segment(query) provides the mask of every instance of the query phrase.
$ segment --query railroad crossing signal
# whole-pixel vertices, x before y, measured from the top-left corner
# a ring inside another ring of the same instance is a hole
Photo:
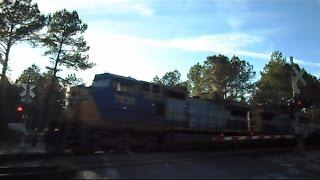
[[[23,112],[24,111],[24,107],[21,105],[20,104],[17,108],[18,113],[19,112]]]
[[[30,103],[31,101],[30,97],[33,98],[35,97],[35,95],[33,91],[33,90],[35,87],[34,85],[26,84],[21,84],[21,87],[24,89],[23,92],[20,93],[20,97],[22,98],[21,101],[23,102]]]
[[[300,89],[298,89],[298,82],[300,81],[304,87],[305,86],[307,85],[306,81],[302,77],[305,72],[305,70],[303,69],[300,70],[300,73],[293,64],[291,66],[291,67],[296,76],[295,77],[291,77],[292,88],[294,96],[296,94],[300,94]],[[293,57],[290,57],[291,62],[292,64],[293,62]]]

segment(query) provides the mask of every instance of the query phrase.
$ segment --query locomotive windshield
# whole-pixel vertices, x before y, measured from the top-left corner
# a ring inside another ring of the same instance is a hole
[[[113,89],[117,91],[118,92],[133,94],[137,94],[138,90],[137,85],[132,82],[127,82],[115,80],[114,82],[113,80]]]
[[[92,87],[108,87],[110,83],[110,79],[105,79],[103,80],[97,80],[93,82]]]

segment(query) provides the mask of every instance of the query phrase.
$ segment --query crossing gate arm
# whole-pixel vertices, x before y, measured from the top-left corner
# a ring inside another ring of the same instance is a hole
[[[295,137],[295,135],[251,135],[249,136],[218,136],[212,137],[212,141],[216,142],[233,141],[240,141],[257,140],[268,140],[285,139],[294,139]]]

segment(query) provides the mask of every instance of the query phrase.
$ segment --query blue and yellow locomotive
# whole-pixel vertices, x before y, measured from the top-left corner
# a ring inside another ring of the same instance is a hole
[[[164,144],[172,144],[197,142],[210,143],[212,137],[218,134],[231,135],[244,135],[261,132],[261,125],[255,121],[259,119],[249,105],[232,102],[215,102],[211,100],[206,100],[188,97],[186,89],[180,88],[173,88],[143,81],[140,81],[130,77],[125,77],[108,73],[95,75],[92,86],[88,87],[79,86],[71,88],[69,94],[68,119],[72,126],[70,133],[69,144],[74,151],[84,150],[88,150],[92,147],[104,148],[137,148],[156,149],[164,146]],[[292,131],[290,129],[282,129],[284,134]],[[290,118],[284,118],[284,121],[290,121]]]

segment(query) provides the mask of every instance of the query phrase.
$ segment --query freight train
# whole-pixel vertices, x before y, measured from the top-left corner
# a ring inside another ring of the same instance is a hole
[[[180,88],[174,88],[138,80],[130,77],[126,77],[108,73],[95,75],[93,83],[90,87],[80,86],[72,87],[68,93],[67,120],[71,125],[68,129],[67,145],[75,152],[89,152],[98,149],[142,149],[151,151],[177,144],[212,143],[213,137],[222,136],[245,137],[257,135],[275,135],[279,137],[282,135],[290,135],[294,134],[294,123],[289,114],[272,111],[268,111],[262,108],[253,108],[245,103],[222,101],[206,100],[192,97],[188,97],[186,89]]]

